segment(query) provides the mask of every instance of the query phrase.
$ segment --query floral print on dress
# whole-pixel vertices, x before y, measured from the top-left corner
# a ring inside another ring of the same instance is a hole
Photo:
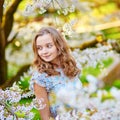
[[[54,117],[56,117],[57,113],[57,110],[62,103],[59,101],[57,101],[56,96],[57,92],[61,89],[65,87],[69,84],[69,85],[71,84],[73,86],[77,86],[78,82],[79,82],[81,86],[82,86],[82,85],[77,75],[72,82],[63,72],[62,69],[58,69],[56,70],[60,72],[60,75],[53,76],[49,76],[49,78],[46,73],[39,73],[38,71],[34,71],[31,78],[30,83],[30,89],[33,90],[34,90],[34,86],[33,88],[34,83],[36,83],[41,86],[46,88],[46,89],[48,93],[48,97],[50,105],[50,107],[51,115]]]

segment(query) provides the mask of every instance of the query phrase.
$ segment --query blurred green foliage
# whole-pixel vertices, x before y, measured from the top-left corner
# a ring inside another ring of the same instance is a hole
[[[29,90],[29,84],[30,76],[28,75],[23,75],[25,76],[21,77],[21,79],[18,83],[21,89],[23,89],[25,91]]]
[[[120,27],[113,27],[115,28],[110,28],[102,31],[106,39],[120,39]]]
[[[109,59],[102,60],[102,61],[97,63],[96,67],[93,67],[91,66],[83,68],[82,71],[80,78],[80,80],[84,83],[88,82],[87,81],[87,80],[86,76],[90,74],[91,75],[92,75],[96,77],[101,73],[102,69],[109,67],[113,62],[113,59],[111,58],[107,58]]]
[[[12,76],[16,75],[16,74],[19,69],[20,68],[16,65],[9,63],[8,66],[8,72],[7,76],[8,74],[8,78],[9,80]]]
[[[109,58],[102,61],[103,68],[109,67],[113,62],[113,58]],[[98,63],[98,67],[100,64],[101,63]]]
[[[98,7],[95,7],[92,12],[94,16],[95,16],[98,17],[96,16],[100,17],[106,14],[111,13],[117,10],[118,10],[118,9],[117,5],[113,2],[109,2],[106,4],[102,5]],[[109,12],[108,13],[108,11],[109,11]]]
[[[33,98],[27,97],[29,98],[23,98],[18,102],[22,105],[23,104],[31,103],[32,99]]]
[[[114,99],[114,97],[109,93],[105,94],[102,95],[102,100],[100,101],[104,102],[106,100],[110,99]]]
[[[35,114],[35,118],[34,116],[33,120],[41,120],[39,111],[38,110],[34,108],[35,109],[30,110]]]
[[[114,81],[113,86],[120,89],[120,79],[118,79]]]

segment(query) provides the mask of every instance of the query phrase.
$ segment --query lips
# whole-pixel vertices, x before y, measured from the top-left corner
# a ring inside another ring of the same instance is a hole
[[[42,56],[45,58],[50,57],[50,55],[46,55],[48,56]]]

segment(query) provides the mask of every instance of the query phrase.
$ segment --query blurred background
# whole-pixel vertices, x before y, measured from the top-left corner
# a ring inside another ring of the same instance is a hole
[[[90,92],[90,96],[97,96],[96,89],[102,89],[101,96],[102,96],[102,100],[115,98],[115,94],[117,101],[119,98],[117,93],[120,92],[120,0],[1,0],[0,3],[0,88],[4,89],[9,88],[15,92],[18,88],[22,89],[22,94],[26,99],[22,99],[18,102],[23,104],[32,101],[33,97],[30,96],[29,91],[29,81],[31,76],[32,70],[31,66],[33,61],[34,57],[32,49],[32,42],[36,33],[41,27],[46,26],[52,26],[57,28],[63,35],[67,41],[71,49],[72,56],[74,56],[78,66],[81,70],[81,73],[79,77],[85,87],[88,86],[87,90]],[[97,88],[94,89],[95,80],[98,80]],[[39,116],[38,111],[36,114],[38,115],[34,120],[38,120]],[[111,92],[110,91],[113,87],[117,88]],[[19,87],[14,87],[16,82]],[[24,93],[28,93],[25,97]],[[11,88],[13,84],[14,88]],[[0,105],[2,103],[0,100]],[[108,92],[103,91],[105,90]]]
[[[63,32],[63,34],[67,40],[69,45],[72,50],[77,49],[83,50],[89,48],[96,47],[96,45],[106,45],[110,44],[115,51],[119,54],[120,52],[120,0],[99,0],[101,1],[95,0],[62,0],[64,1],[56,0],[52,0],[54,1],[48,0],[44,1],[34,0],[16,0],[18,1],[10,0],[1,0],[0,7],[0,85],[4,87],[12,85],[14,81],[19,81],[22,74],[27,71],[31,64],[33,60],[32,43],[35,34],[41,27],[46,26],[54,26]],[[120,75],[116,75],[112,80],[120,77]],[[92,62],[94,61],[89,60]]]

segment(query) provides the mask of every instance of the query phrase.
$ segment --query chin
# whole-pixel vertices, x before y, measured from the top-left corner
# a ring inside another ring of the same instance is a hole
[[[44,59],[45,62],[51,62],[53,60],[48,60]]]

